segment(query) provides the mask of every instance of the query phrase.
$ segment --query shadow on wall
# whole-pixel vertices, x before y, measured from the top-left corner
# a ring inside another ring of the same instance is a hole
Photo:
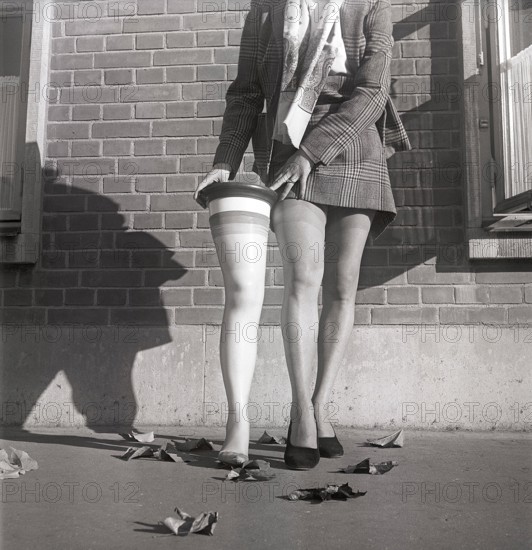
[[[390,159],[389,166],[393,178],[392,187],[398,211],[397,218],[375,245],[393,245],[395,249],[390,249],[390,264],[402,264],[406,268],[427,262],[433,264],[436,272],[456,272],[469,271],[465,238],[462,181],[463,163],[461,128],[461,92],[464,86],[460,79],[458,27],[460,19],[460,6],[451,1],[440,5],[423,7],[412,5],[403,5],[401,18],[394,26],[394,40],[403,50],[404,57],[394,56],[391,95],[402,119],[413,146],[413,151],[400,153]],[[408,40],[415,34],[417,40]]]
[[[172,341],[159,287],[168,281],[178,281],[188,270],[174,259],[175,251],[170,250],[150,233],[142,231],[127,232],[126,219],[115,202],[105,196],[59,182],[60,176],[46,173],[42,251],[38,266],[19,267],[18,291],[34,289],[34,308],[6,308],[3,318],[1,388],[2,412],[1,425],[37,424],[52,427],[56,425],[84,425],[96,431],[110,431],[103,426],[119,426],[126,430],[132,428],[139,408],[131,372],[138,353]],[[65,387],[71,386],[71,398],[65,399]],[[17,323],[15,310],[25,315]]]

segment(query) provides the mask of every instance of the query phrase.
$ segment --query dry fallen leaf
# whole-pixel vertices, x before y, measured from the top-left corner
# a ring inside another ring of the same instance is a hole
[[[138,458],[144,457],[148,458],[153,456],[154,452],[152,448],[148,446],[138,447],[140,448],[129,447],[120,458],[121,458],[127,461]]]
[[[154,453],[155,458],[162,461],[172,461],[178,463],[191,462],[196,460],[187,455],[183,456],[176,450],[174,445],[168,441],[164,441],[162,445]]]
[[[236,468],[232,468],[226,477],[226,481],[230,480],[237,481],[266,481],[275,477],[275,472],[272,470],[269,462],[262,460],[249,460],[242,465],[242,467]]]
[[[196,460],[189,455],[180,456],[183,453],[178,453],[168,441],[165,441],[159,448],[155,449],[150,446],[134,447],[130,447],[119,457],[127,461],[138,458],[153,458],[157,460],[179,463],[192,462]]]
[[[194,521],[191,528],[191,532],[206,534],[212,537],[218,518],[218,513],[209,511],[210,512],[202,512]]]
[[[166,527],[176,535],[187,535],[191,529],[188,527],[183,529],[183,526],[187,523],[186,520],[180,519],[173,517],[168,517],[162,522]],[[193,523],[190,520],[189,524]],[[181,527],[181,532],[179,531]]]
[[[340,470],[341,472],[348,473],[363,474],[378,475],[386,473],[394,467],[398,465],[398,461],[387,461],[379,463],[370,463],[370,459],[368,458],[355,465],[350,465]]]
[[[142,443],[150,443],[154,441],[154,432],[140,433],[133,432],[125,433],[120,433],[119,435],[128,441],[136,441]]]
[[[29,471],[38,469],[38,463],[33,459],[24,451],[10,447],[9,456],[6,450],[0,448],[0,479],[14,479],[24,474]]]
[[[12,465],[8,462],[4,460],[0,460],[0,479],[9,479],[18,478],[21,473],[21,469]]]
[[[383,462],[374,464],[370,464],[370,475],[381,475],[389,471],[394,467],[398,465],[398,461],[387,461]]]
[[[392,447],[404,447],[404,433],[402,429],[394,433],[384,437],[370,440],[368,438],[367,443],[374,446],[385,447],[385,448]]]
[[[19,470],[20,470],[20,468],[14,466],[7,461],[3,460],[0,460],[0,470],[10,471]]]
[[[204,438],[196,439],[191,439],[187,438],[184,442],[180,442],[175,440],[171,441],[177,450],[182,451],[189,452],[193,450],[213,450],[213,443],[208,441]]]
[[[367,492],[354,491],[347,483],[340,486],[332,484],[328,484],[326,488],[319,488],[303,489],[294,491],[287,496],[288,500],[317,500],[321,502],[325,500],[345,500],[364,496]]]
[[[174,509],[178,517],[169,517],[164,520],[163,523],[166,527],[176,535],[185,536],[191,533],[198,533],[210,535],[213,535],[214,529],[218,519],[218,513],[210,511],[208,512],[203,512],[195,518],[189,515],[177,508]]]
[[[24,473],[24,472],[20,470],[16,470],[18,471],[8,472],[0,471],[0,480],[9,479],[13,479],[17,478]]]
[[[268,444],[279,444],[281,445],[286,444],[286,438],[282,436],[274,436],[270,435],[267,431],[264,431],[263,435],[259,438],[257,442],[259,443]]]
[[[38,465],[36,461],[29,456],[25,451],[18,450],[10,447],[11,450],[10,455],[10,462],[15,465],[26,471],[34,470],[38,469]]]

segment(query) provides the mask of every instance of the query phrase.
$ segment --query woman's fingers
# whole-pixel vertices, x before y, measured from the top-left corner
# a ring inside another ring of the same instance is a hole
[[[279,200],[284,200],[292,188],[294,184],[295,183],[291,181],[287,181],[286,183],[285,181],[285,186],[279,198]]]
[[[296,183],[299,182],[299,191],[298,198],[304,195],[306,188],[306,183],[313,166],[311,161],[305,155],[298,151],[288,160],[283,171],[274,181],[270,187],[273,191],[285,184],[285,188],[280,196],[281,200],[285,198]]]
[[[299,161],[299,155],[297,151],[296,153],[289,158],[286,162],[280,174],[274,181],[270,188],[274,190],[278,189],[282,185],[286,182],[290,181],[294,183],[298,181],[301,171],[301,167]]]
[[[225,182],[229,181],[230,171],[229,169],[220,169],[218,170],[219,174],[219,181],[224,182]]]
[[[299,190],[298,197],[296,198],[300,199],[304,194],[306,189],[308,174],[303,174],[299,181]]]
[[[279,200],[284,200],[297,180],[297,175],[289,172],[283,173],[275,179],[273,184],[269,188],[275,190],[284,185],[285,186],[280,196],[279,195]]]
[[[199,183],[195,191],[194,195],[194,199],[197,200],[199,194],[204,188],[213,183],[218,182],[224,182],[228,181],[229,175],[229,170],[217,169],[209,172],[205,178]]]
[[[278,176],[270,187],[273,191],[277,189],[287,182],[291,181],[295,182],[297,178],[296,175],[293,174],[289,172],[284,172]]]
[[[201,191],[202,190],[210,184],[214,182],[216,180],[212,177],[208,176],[202,180],[198,185],[195,191],[194,195],[194,199],[197,200],[198,196]]]

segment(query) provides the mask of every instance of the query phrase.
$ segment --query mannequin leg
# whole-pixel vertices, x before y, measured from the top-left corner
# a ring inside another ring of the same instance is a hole
[[[258,232],[253,234],[245,233],[234,233],[214,236],[214,240],[224,280],[225,292],[225,305],[220,338],[220,358],[222,373],[228,405],[228,414],[225,440],[221,450],[247,454],[249,445],[250,423],[246,413],[257,354],[257,332],[263,303],[267,247],[267,237]]]

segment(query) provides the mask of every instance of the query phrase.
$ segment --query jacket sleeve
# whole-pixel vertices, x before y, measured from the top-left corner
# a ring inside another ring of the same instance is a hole
[[[367,128],[378,120],[385,109],[391,81],[390,66],[392,55],[393,39],[392,34],[391,7],[390,0],[376,0],[365,17],[364,28],[366,44],[363,58],[355,76],[355,89],[351,97],[342,103],[338,110],[324,118],[304,138],[301,144],[302,148],[321,164],[327,165]]]
[[[214,156],[213,165],[220,163],[228,163],[232,168],[229,179],[234,179],[257,123],[258,115],[262,112],[264,104],[264,94],[259,82],[258,71],[258,55],[260,20],[260,11],[258,7],[258,0],[252,0],[243,28],[238,63],[237,76],[227,89],[226,96],[226,104],[218,146]]]

